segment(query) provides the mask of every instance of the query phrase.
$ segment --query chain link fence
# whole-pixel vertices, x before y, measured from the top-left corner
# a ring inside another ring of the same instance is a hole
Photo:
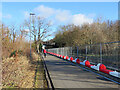
[[[96,64],[101,63],[105,65],[107,66],[105,67],[115,70],[119,70],[120,68],[120,57],[119,59],[120,53],[120,41],[115,42],[104,43],[89,45],[81,46],[71,47],[67,47],[57,48],[47,49],[48,52],[51,52],[66,56],[75,58],[79,58],[81,61],[88,60],[92,63],[90,64],[98,65]]]

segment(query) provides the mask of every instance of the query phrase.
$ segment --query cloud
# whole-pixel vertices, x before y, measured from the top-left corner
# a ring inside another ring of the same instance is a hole
[[[63,22],[68,21],[71,15],[70,16],[70,11],[66,10],[56,10],[56,14],[55,19],[61,22]]]
[[[0,17],[2,17],[2,13],[0,11]]]
[[[13,17],[9,14],[5,14],[7,15],[2,15],[3,18],[7,19],[11,19]]]
[[[68,24],[81,25],[85,23],[89,23],[89,24],[93,22],[93,19],[95,15],[93,14],[88,14],[87,16],[81,13],[77,14],[72,14],[70,10],[68,10],[56,9],[52,8],[42,5],[39,6],[33,9],[33,12],[35,12],[36,16],[39,16],[47,18],[49,21],[49,19],[53,21],[51,22],[57,25],[60,24]],[[28,12],[24,12],[25,16],[25,17],[29,17],[29,13]]]
[[[48,17],[54,14],[55,12],[53,8],[47,7],[43,5],[41,5],[34,9],[34,11],[40,14],[39,15],[39,16]]]
[[[30,16],[29,13],[30,12],[25,11],[24,13],[25,19],[26,19]]]
[[[87,15],[89,18],[93,18],[97,15],[95,13],[92,13]]]
[[[0,11],[0,24],[2,20],[2,13]]]
[[[93,21],[93,19],[92,18],[88,18],[88,17],[82,14],[75,14],[77,15],[73,15],[72,22],[73,24],[77,25],[81,25],[85,23],[87,23],[91,24]]]

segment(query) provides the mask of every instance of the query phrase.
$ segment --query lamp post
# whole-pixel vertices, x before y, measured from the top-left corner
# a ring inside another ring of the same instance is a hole
[[[31,57],[31,16],[36,15],[34,13],[30,13],[30,59]]]

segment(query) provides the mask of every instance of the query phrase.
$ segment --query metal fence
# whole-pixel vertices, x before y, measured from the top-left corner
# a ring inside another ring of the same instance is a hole
[[[89,45],[81,46],[71,47],[55,48],[49,49],[46,51],[56,53],[62,55],[72,57],[75,59],[75,58],[79,58],[81,61],[86,60],[88,60],[92,63],[90,64],[95,64],[95,65],[99,63],[101,63],[105,65],[109,68],[116,70],[119,70],[120,68],[120,57],[119,59],[120,53],[120,41],[115,42],[104,43]]]

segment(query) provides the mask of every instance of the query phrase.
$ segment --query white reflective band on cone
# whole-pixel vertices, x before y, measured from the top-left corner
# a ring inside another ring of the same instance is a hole
[[[110,75],[120,78],[120,73],[115,71],[113,72],[109,72]]]
[[[102,63],[98,63],[97,66],[91,66],[91,68],[92,68],[99,71],[99,67],[101,64]]]

